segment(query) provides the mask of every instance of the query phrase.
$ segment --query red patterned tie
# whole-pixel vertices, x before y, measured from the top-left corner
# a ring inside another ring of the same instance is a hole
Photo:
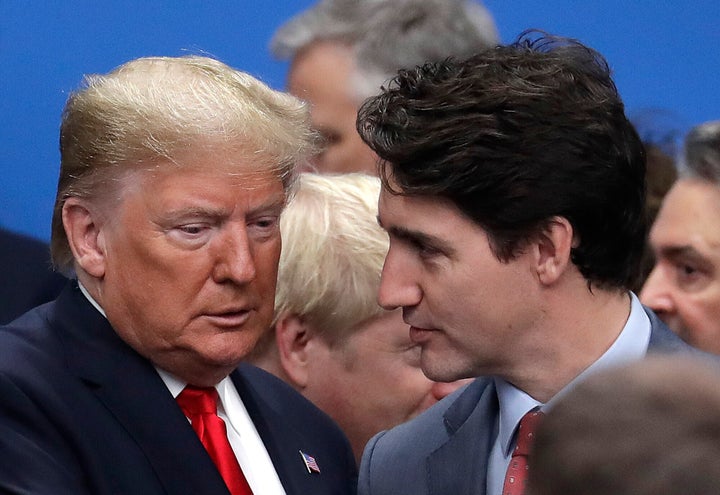
[[[537,411],[530,411],[524,415],[519,424],[516,446],[514,450],[509,464],[504,483],[502,495],[521,495],[524,493],[528,470],[528,454],[534,437],[534,433],[544,413]]]
[[[252,491],[241,469],[228,440],[225,423],[217,414],[217,408],[218,394],[216,388],[203,388],[188,386],[177,396],[176,400],[186,416],[190,419],[192,426],[220,473],[232,495],[252,495]]]

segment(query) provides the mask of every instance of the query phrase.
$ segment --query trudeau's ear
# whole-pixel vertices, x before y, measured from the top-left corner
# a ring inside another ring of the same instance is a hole
[[[302,317],[294,314],[283,314],[278,318],[275,328],[275,337],[282,369],[296,387],[302,389],[307,387],[309,362],[309,343],[312,338],[306,323]]]
[[[554,216],[540,234],[534,244],[536,251],[536,269],[539,281],[545,285],[552,285],[558,280],[571,264],[570,254],[577,241],[574,234],[574,230],[568,219],[558,216]]]
[[[104,276],[106,265],[106,252],[104,240],[100,227],[99,213],[85,200],[73,196],[65,200],[62,211],[62,221],[75,261],[85,272],[94,277],[100,279]]]

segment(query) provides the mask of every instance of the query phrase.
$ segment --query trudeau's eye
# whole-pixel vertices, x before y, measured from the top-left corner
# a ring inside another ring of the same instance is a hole
[[[411,243],[413,247],[418,253],[421,257],[426,258],[430,258],[442,254],[442,253],[438,248],[420,240],[412,239]]]

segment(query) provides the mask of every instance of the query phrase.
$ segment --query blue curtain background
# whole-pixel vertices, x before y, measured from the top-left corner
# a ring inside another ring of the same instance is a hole
[[[313,0],[67,0],[0,0],[0,117],[0,225],[47,240],[59,162],[57,146],[59,118],[67,93],[79,85],[84,73],[104,73],[132,58],[151,55],[209,54],[250,73],[279,89],[283,87],[287,64],[272,59],[266,47],[275,28],[292,15],[312,4]],[[691,126],[709,119],[720,119],[720,27],[720,2],[716,0],[609,0],[601,1],[577,0],[488,0],[484,1],[495,17],[503,42],[509,42],[524,29],[532,27],[579,39],[606,55],[630,115],[641,124],[641,132],[662,137],[666,134],[681,135]]]

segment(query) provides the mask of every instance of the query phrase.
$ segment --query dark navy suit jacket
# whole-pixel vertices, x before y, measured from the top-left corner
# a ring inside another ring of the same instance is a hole
[[[499,407],[493,378],[481,377],[429,409],[411,421],[375,436],[367,445],[361,462],[358,495],[486,495],[486,481],[488,460],[494,439],[493,433],[499,412]],[[647,310],[651,323],[651,336],[647,353],[670,352],[696,353],[710,359],[714,358],[687,345],[666,327],[651,311]]]
[[[64,276],[52,271],[48,246],[41,241],[14,233],[0,228],[0,324],[7,323],[29,310],[38,305],[55,299],[67,281]]]
[[[56,300],[33,310],[6,327],[0,327],[0,492],[13,494],[96,495],[117,494],[140,495],[168,494],[223,495],[229,494],[219,474],[190,425],[151,363],[123,342],[100,313],[93,308],[73,280]],[[279,379],[254,367],[244,364],[230,375],[262,439],[287,494],[352,494],[356,485],[356,465],[347,439],[327,416]],[[315,457],[321,473],[309,473],[299,451]]]

